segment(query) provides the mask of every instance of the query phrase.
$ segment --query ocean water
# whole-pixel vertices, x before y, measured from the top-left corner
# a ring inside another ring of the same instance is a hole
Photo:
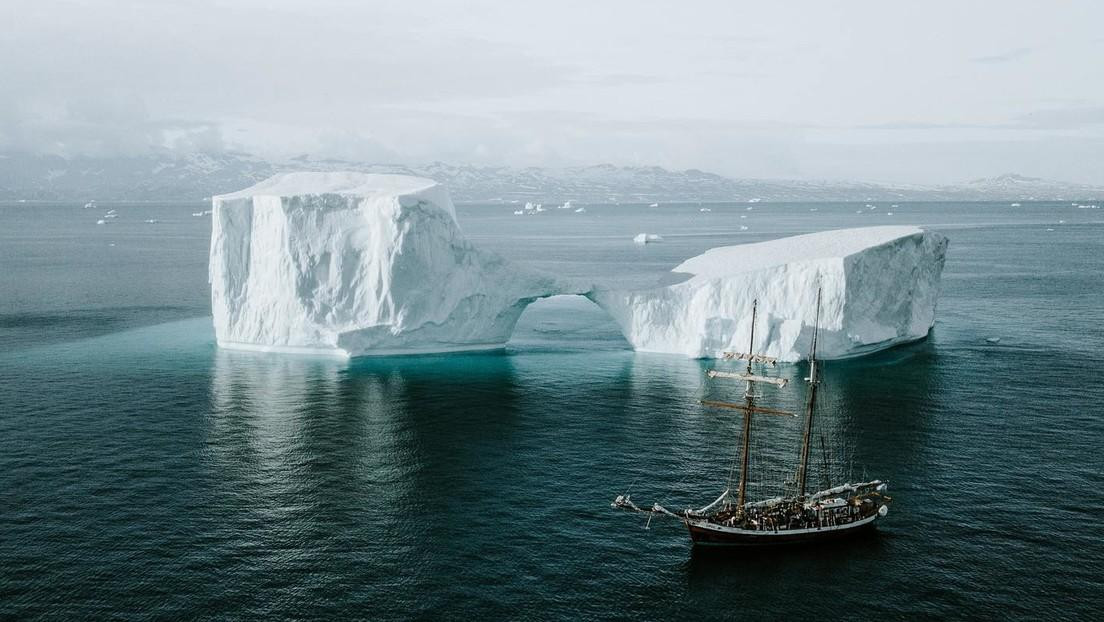
[[[476,242],[517,260],[567,276],[642,285],[656,282],[679,261],[708,248],[830,228],[892,223],[925,225],[951,238],[937,322],[930,339],[869,357],[826,364],[821,420],[845,448],[835,456],[838,470],[888,480],[895,503],[875,536],[806,549],[712,555],[694,553],[680,524],[613,511],[608,504],[619,493],[676,507],[701,506],[719,494],[738,439],[739,419],[696,406],[702,397],[732,398],[733,388],[703,381],[703,371],[720,363],[632,352],[609,319],[584,298],[555,298],[530,306],[505,352],[344,360],[219,351],[212,342],[206,276],[209,218],[191,216],[202,204],[110,204],[87,211],[77,204],[0,204],[0,618],[235,619],[341,618],[406,619],[778,618],[795,614],[821,618],[1098,619],[1104,610],[1104,387],[1104,214],[1063,203],[993,204],[796,204],[631,206],[589,206],[586,214],[553,210],[532,218],[512,215],[513,206],[460,206],[461,225]],[[799,432],[794,422],[764,418],[755,438],[758,474],[787,470]],[[629,240],[638,232],[661,233],[665,242],[639,247]],[[804,366],[784,366],[779,372],[799,381]],[[112,223],[94,225],[107,208],[120,214]],[[796,407],[799,392],[772,402]]]

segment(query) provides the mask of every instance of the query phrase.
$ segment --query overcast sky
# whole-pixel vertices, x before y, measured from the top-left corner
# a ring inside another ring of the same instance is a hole
[[[0,16],[0,149],[64,154],[133,154],[159,147],[187,150],[239,149],[275,158],[303,153],[384,162],[428,162],[556,166],[605,162],[699,168],[739,177],[850,179],[901,182],[949,182],[1009,172],[1104,185],[1104,2],[842,2],[568,2],[370,2],[346,0],[280,1],[125,1],[1,0]]]

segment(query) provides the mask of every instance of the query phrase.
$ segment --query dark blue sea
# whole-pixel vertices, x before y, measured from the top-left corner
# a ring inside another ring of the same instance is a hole
[[[632,352],[612,322],[584,298],[555,298],[530,306],[506,351],[497,353],[337,360],[221,351],[213,343],[206,272],[210,222],[203,204],[0,204],[0,618],[7,619],[688,619],[1102,619],[1104,606],[1104,212],[1062,203],[943,204],[741,204],[593,207],[517,217],[512,206],[460,206],[461,226],[474,241],[512,259],[564,275],[633,284],[651,284],[683,259],[711,247],[827,229],[875,224],[920,224],[951,238],[936,324],[928,340],[868,357],[826,364],[821,419],[839,445],[832,467],[849,476],[888,479],[894,504],[875,536],[806,549],[718,556],[695,553],[681,524],[614,511],[609,504],[617,493],[678,508],[704,505],[720,493],[739,438],[739,418],[697,406],[702,397],[730,398],[734,388],[703,381],[703,371],[721,363]],[[758,474],[785,473],[799,434],[793,421],[763,417],[755,439]],[[637,247],[630,238],[639,232],[660,233],[665,242]],[[783,366],[780,373],[800,381],[804,366]],[[799,392],[774,400],[781,407],[797,407]],[[119,217],[96,226],[108,208]]]

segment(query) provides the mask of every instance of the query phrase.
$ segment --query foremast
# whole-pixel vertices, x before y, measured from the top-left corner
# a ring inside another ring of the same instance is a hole
[[[805,379],[808,384],[804,426],[797,478],[797,495],[800,500],[806,497],[808,466],[818,383],[816,353],[818,337],[821,302],[821,289],[818,287],[814,326],[809,359],[809,376]]]
[[[743,513],[747,498],[746,492],[749,473],[752,426],[752,414],[757,413],[790,416],[795,416],[788,412],[756,406],[754,402],[754,383],[759,382],[772,384],[780,388],[788,384],[786,379],[757,375],[753,373],[753,363],[764,363],[773,366],[777,364],[777,359],[754,353],[758,300],[753,301],[748,353],[724,353],[724,358],[729,360],[734,359],[747,361],[745,373],[736,373],[711,370],[706,375],[711,378],[721,377],[745,381],[745,405],[713,401],[702,401],[702,405],[740,410],[743,414],[743,431],[740,455],[740,469],[737,493],[737,512]],[[721,498],[729,499],[733,475],[730,471],[728,486]]]

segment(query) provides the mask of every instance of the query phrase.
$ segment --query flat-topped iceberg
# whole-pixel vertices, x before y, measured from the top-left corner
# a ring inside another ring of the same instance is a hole
[[[447,190],[432,180],[408,176],[353,173],[295,173],[278,175],[242,191],[213,197],[213,221],[209,271],[215,332],[220,347],[355,355],[449,351],[500,347],[508,340],[521,313],[532,300],[567,290],[557,279],[514,266],[495,254],[477,249],[463,235]]]
[[[747,245],[717,248],[684,262],[673,270],[684,279],[671,285],[642,290],[621,290],[574,284],[519,266],[473,246],[462,233],[446,189],[431,180],[409,176],[354,173],[295,173],[278,175],[239,192],[213,197],[210,279],[215,332],[220,347],[356,355],[457,351],[501,347],[509,338],[524,308],[536,299],[561,294],[587,294],[613,317],[636,350],[706,357],[746,350],[753,299],[760,301],[756,351],[791,361],[804,357],[812,325],[817,287],[823,290],[821,354],[827,359],[853,356],[924,337],[933,324],[947,238],[912,227],[878,227],[825,232]]]
[[[821,232],[753,244],[716,248],[683,262],[672,271],[689,277],[676,284],[639,291],[596,289],[588,295],[616,319],[629,343],[638,351],[676,353],[694,357],[719,357],[725,352],[745,352],[748,346],[753,300],[759,300],[759,323],[756,329],[755,351],[792,362],[807,356],[818,288],[823,291],[818,354],[826,359],[856,356],[925,337],[933,325],[947,241],[942,235],[912,227],[886,226]]]

